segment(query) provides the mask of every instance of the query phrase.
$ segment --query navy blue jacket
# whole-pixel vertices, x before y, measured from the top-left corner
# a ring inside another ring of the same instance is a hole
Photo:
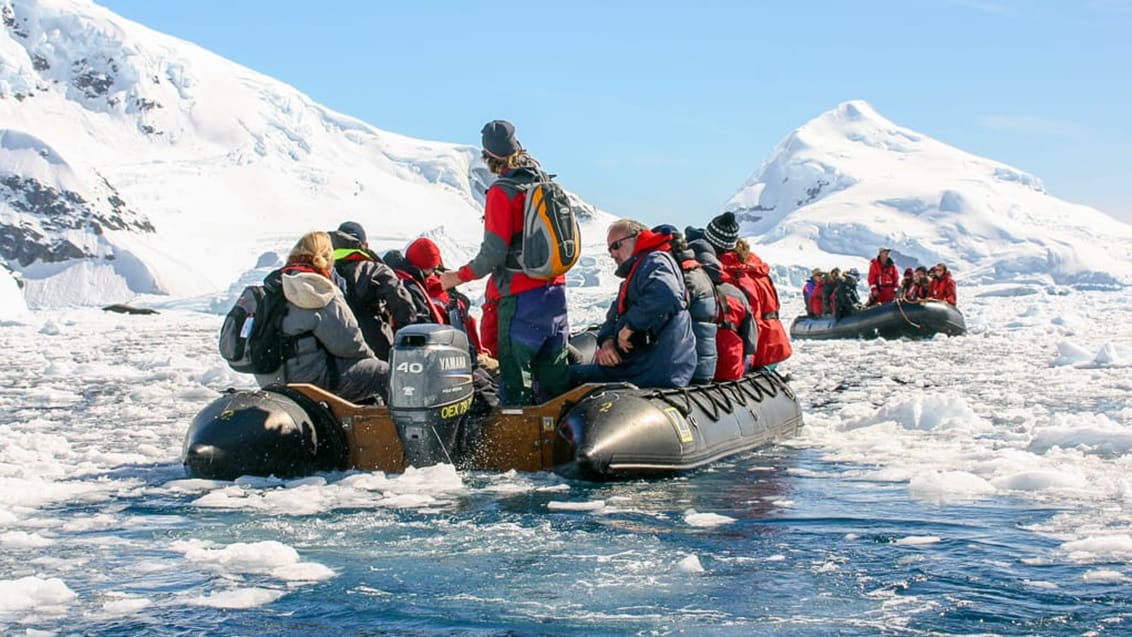
[[[617,378],[644,387],[683,387],[689,384],[697,367],[696,343],[687,309],[686,291],[681,270],[671,254],[664,251],[645,248],[621,265],[616,272],[619,277],[629,276],[621,292],[612,304],[598,334],[598,342],[616,338],[621,328],[627,325],[637,334],[632,351],[622,353],[623,363],[615,368]]]

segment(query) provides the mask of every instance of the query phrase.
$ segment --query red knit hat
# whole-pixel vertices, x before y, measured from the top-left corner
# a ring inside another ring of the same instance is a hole
[[[434,268],[440,266],[442,261],[439,248],[432,240],[426,237],[420,237],[412,242],[406,250],[405,255],[406,260],[412,265],[422,270]]]

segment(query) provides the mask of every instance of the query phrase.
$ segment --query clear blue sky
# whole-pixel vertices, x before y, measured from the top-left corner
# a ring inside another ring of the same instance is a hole
[[[205,0],[98,0],[121,15],[186,40],[297,87],[318,102],[387,130],[419,138],[477,144],[482,123],[498,117],[514,121],[521,142],[567,187],[605,210],[649,222],[703,223],[715,214],[783,137],[813,117],[848,99],[865,99],[889,119],[963,149],[1016,166],[1043,179],[1052,195],[1094,206],[1132,222],[1132,0],[1052,0],[664,1],[571,0],[564,2]]]

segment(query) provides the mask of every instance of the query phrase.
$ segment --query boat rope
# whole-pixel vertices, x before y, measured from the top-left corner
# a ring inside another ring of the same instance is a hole
[[[911,320],[905,312],[902,306],[904,302],[898,297],[895,301],[902,317],[903,317],[906,322],[917,329],[922,329],[922,326],[918,324]]]
[[[731,399],[724,390],[722,385],[715,384],[708,385],[704,392],[713,403],[723,410],[724,413],[729,414],[733,411],[734,405]],[[713,396],[713,391],[720,396],[721,400],[717,401]]]
[[[678,410],[683,417],[687,418],[692,411],[692,406],[688,395],[687,388],[679,391],[665,392],[659,391],[654,394],[654,396]],[[673,397],[681,396],[685,399],[683,404],[678,403]]]
[[[708,396],[708,406],[704,405],[699,398],[701,394],[701,392],[694,390],[691,391],[684,389],[686,396],[693,402],[715,422],[719,419],[719,415],[718,406],[716,402]]]
[[[748,398],[757,402],[762,402],[762,397],[761,392],[750,388],[750,382],[745,378],[736,381],[732,381],[735,388]]]

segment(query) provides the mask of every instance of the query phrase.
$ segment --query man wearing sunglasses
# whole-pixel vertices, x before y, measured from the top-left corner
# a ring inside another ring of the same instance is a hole
[[[686,301],[686,290],[680,268],[669,251],[670,236],[653,232],[638,221],[620,220],[611,225],[607,234],[607,249],[617,266],[616,275],[624,280],[598,333],[598,348],[594,364],[572,366],[569,371],[572,383],[624,381],[645,387],[683,387],[690,383],[697,364],[696,347]]]

